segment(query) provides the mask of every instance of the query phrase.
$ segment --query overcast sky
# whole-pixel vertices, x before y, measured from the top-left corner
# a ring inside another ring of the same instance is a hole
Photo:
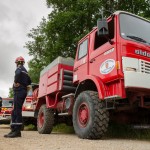
[[[36,28],[39,24],[43,16],[47,19],[48,12],[49,14],[51,10],[46,7],[46,0],[0,0],[0,96],[3,97],[8,97],[9,92],[9,88],[12,87],[14,77],[14,73],[16,68],[15,64],[15,60],[18,56],[22,56],[24,57],[26,62],[30,60],[31,58],[28,54],[28,50],[24,48],[25,42],[26,42],[30,39],[27,37],[27,33],[29,33],[32,28]],[[26,69],[27,67],[27,62],[25,65]]]

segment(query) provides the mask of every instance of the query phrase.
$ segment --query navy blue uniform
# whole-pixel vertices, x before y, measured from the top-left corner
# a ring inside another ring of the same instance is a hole
[[[30,83],[31,85],[31,80],[26,69],[23,67],[25,66],[19,65],[16,70],[15,73],[13,89],[14,91],[14,106],[11,117],[12,117],[12,119],[11,126],[12,130],[21,130],[22,124],[22,106],[26,97],[27,93],[27,87]]]
[[[0,96],[0,111],[1,113],[2,102],[2,98]]]

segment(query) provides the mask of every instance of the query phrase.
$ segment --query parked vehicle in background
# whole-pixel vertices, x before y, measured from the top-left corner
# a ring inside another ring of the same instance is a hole
[[[0,114],[0,122],[5,122],[3,121],[7,122],[10,122],[11,118],[11,114],[13,107],[13,98],[2,98],[2,106]]]
[[[22,112],[22,114],[24,125],[27,125],[32,124],[36,126],[37,125],[37,121],[35,117],[34,119],[34,115],[35,107],[37,102],[38,92],[38,84],[32,83],[32,84],[28,86],[28,91],[27,96],[23,105]]]

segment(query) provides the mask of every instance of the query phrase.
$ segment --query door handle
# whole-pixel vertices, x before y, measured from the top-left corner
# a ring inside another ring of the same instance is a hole
[[[94,58],[90,60],[90,63],[93,63],[95,60],[95,58]]]

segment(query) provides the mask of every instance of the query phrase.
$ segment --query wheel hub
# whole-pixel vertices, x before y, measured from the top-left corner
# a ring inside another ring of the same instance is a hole
[[[78,114],[79,122],[82,127],[85,127],[87,125],[89,118],[89,111],[88,106],[84,103],[82,103],[79,108]]]
[[[43,111],[40,115],[39,120],[39,127],[41,128],[43,126],[44,122],[44,115]]]

